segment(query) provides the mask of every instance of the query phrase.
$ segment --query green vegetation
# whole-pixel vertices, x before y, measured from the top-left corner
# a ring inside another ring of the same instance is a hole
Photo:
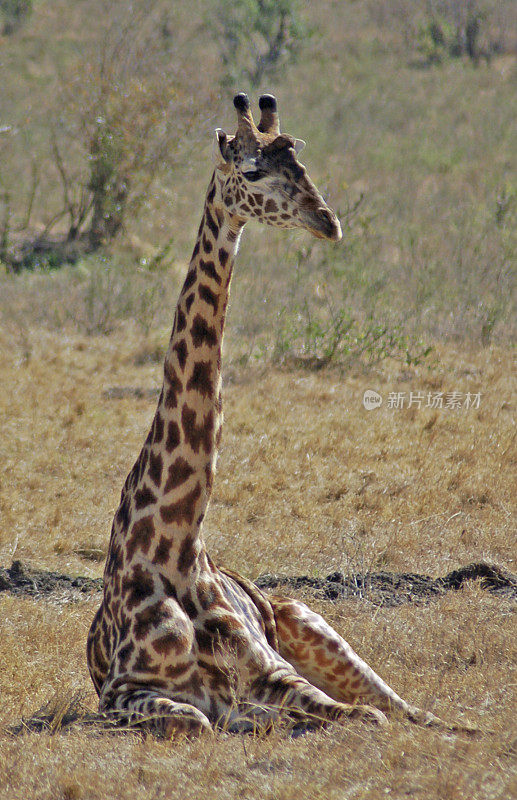
[[[508,39],[515,35],[515,8],[511,0],[386,0],[380,3],[371,3],[372,16],[380,24],[398,31],[403,37],[406,46],[416,50],[423,58],[425,63],[440,63],[445,59],[467,57],[476,65],[484,58],[488,63],[495,54],[505,52]]]
[[[0,14],[4,21],[2,34],[7,35],[13,34],[26,20],[31,15],[33,8],[33,4],[32,0],[0,0]]]
[[[51,221],[52,227],[62,216],[67,219],[67,239],[74,240],[85,234],[92,250],[108,243],[122,232],[128,215],[136,216],[142,203],[147,199],[159,174],[172,165],[184,146],[187,132],[192,145],[206,132],[199,110],[190,101],[189,93],[196,85],[194,78],[177,57],[172,36],[163,17],[160,3],[140,2],[133,3],[129,16],[116,4],[106,9],[98,38],[82,51],[80,57],[60,80],[58,98],[61,108],[59,116],[50,124],[51,154],[62,185],[62,209]],[[207,99],[198,88],[198,100]]]
[[[224,86],[239,86],[242,80],[253,88],[261,86],[266,78],[271,79],[277,76],[280,70],[296,59],[310,34],[310,30],[301,13],[301,0],[219,0],[209,8],[207,15],[207,26],[218,46],[225,71],[221,78]]]
[[[293,363],[349,365],[356,360],[369,364],[390,356],[405,362],[424,359],[438,339],[484,346],[512,339],[517,215],[513,105],[517,71],[513,53],[500,54],[475,69],[468,60],[451,60],[424,69],[415,67],[389,23],[390,3],[381,4],[386,15],[373,23],[371,3],[278,4],[259,19],[273,27],[274,14],[291,14],[318,34],[308,39],[292,32],[293,45],[304,53],[289,69],[274,70],[262,88],[278,94],[283,129],[307,140],[306,163],[340,214],[345,238],[335,246],[314,242],[301,232],[279,232],[250,224],[241,247],[228,328],[229,357],[242,361],[270,359]],[[8,76],[0,145],[0,258],[3,262],[0,311],[7,324],[21,325],[65,326],[88,334],[135,321],[145,334],[166,324],[191,250],[210,170],[210,128],[223,124],[231,133],[234,122],[229,89],[218,96],[214,90],[227,69],[210,31],[179,3],[135,4],[133,16],[124,16],[122,4],[95,0],[91,8],[61,0],[59,8],[40,2],[26,26],[4,42],[4,70]],[[233,4],[224,13],[242,13],[236,32],[251,34],[258,12]],[[234,53],[241,69],[251,69],[252,43],[243,37]],[[223,11],[216,0],[208,5],[208,23]],[[143,285],[153,286],[152,299],[141,300]],[[65,321],[62,297],[72,285]],[[8,275],[30,265],[35,275]]]

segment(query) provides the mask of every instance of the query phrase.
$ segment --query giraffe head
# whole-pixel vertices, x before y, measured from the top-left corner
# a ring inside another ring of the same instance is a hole
[[[214,159],[216,166],[216,177],[222,202],[228,212],[243,221],[254,219],[273,226],[288,228],[304,228],[317,237],[337,241],[341,238],[341,227],[336,214],[328,206],[307,173],[306,168],[297,160],[305,142],[280,132],[276,98],[271,95],[261,95],[259,102],[261,117],[258,127],[254,123],[247,94],[240,93],[234,99],[234,105],[237,111],[238,125],[235,136],[229,136],[221,129],[216,129],[214,147]]]

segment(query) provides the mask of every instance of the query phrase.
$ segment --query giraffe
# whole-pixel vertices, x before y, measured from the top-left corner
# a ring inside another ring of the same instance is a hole
[[[246,579],[214,564],[206,549],[202,528],[211,494],[222,427],[221,350],[232,271],[242,229],[251,218],[276,227],[301,228],[322,239],[338,242],[342,235],[338,218],[325,202],[297,157],[305,142],[280,132],[276,98],[269,94],[260,96],[261,119],[256,127],[247,95],[240,93],[234,99],[238,125],[234,137],[217,128],[214,143],[215,168],[209,184],[194,251],[178,301],[164,368],[163,385],[152,425],[139,456],[125,482],[113,524],[104,574],[104,595],[89,632],[87,646],[88,667],[99,698],[99,709],[123,724],[144,727],[161,736],[196,735],[222,725],[237,731],[268,725],[281,714],[308,726],[357,718],[377,724],[387,724],[385,712],[398,711],[420,724],[441,724],[439,719],[410,705],[390,688],[319,615],[297,600],[267,595]]]

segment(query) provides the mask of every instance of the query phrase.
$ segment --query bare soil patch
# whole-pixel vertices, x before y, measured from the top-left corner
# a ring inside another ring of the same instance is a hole
[[[262,575],[255,581],[260,588],[276,589],[277,587],[309,590],[323,599],[334,600],[341,598],[367,599],[375,605],[395,607],[409,602],[425,602],[439,597],[451,590],[459,590],[469,581],[480,579],[482,588],[494,594],[507,598],[517,598],[517,576],[496,566],[483,562],[466,565],[452,571],[442,577],[433,578],[427,575],[412,573],[398,573],[384,572],[348,575],[338,571],[332,573],[324,578],[316,578],[305,575],[297,576]]]
[[[338,570],[323,578],[312,577],[307,575],[292,576],[265,574],[258,577],[254,583],[262,589],[287,589],[308,591],[323,600],[352,599],[365,599],[375,605],[393,607],[412,602],[427,602],[442,596],[448,591],[461,589],[468,581],[479,580],[481,588],[495,595],[509,599],[517,599],[517,576],[502,568],[485,562],[466,565],[437,578],[420,574],[383,572],[346,575]],[[90,578],[82,576],[72,576],[57,572],[33,568],[16,559],[9,568],[0,567],[0,592],[7,591],[16,596],[26,596],[36,599],[58,594],[61,599],[73,600],[102,591],[103,583],[101,578]]]
[[[0,592],[7,591],[16,596],[25,596],[37,599],[46,597],[50,595],[58,595],[63,599],[72,600],[77,599],[85,595],[102,591],[103,582],[101,578],[95,579],[79,576],[75,577],[57,572],[32,568],[16,559],[9,568],[0,567]]]

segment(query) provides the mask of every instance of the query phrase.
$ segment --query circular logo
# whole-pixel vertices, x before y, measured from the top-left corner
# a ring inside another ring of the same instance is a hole
[[[382,403],[382,396],[377,392],[373,390],[369,389],[364,392],[363,397],[363,405],[366,410],[370,411],[380,407]]]

